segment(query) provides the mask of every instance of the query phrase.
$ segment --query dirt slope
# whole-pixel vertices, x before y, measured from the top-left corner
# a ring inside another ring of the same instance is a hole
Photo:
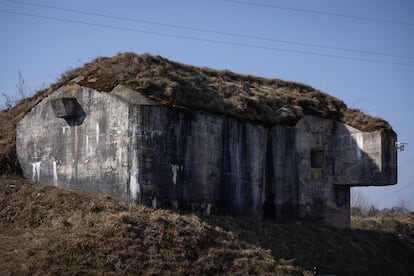
[[[312,275],[313,266],[317,266],[320,273],[334,273],[338,275],[414,275],[414,247],[405,237],[390,233],[361,230],[341,230],[320,226],[297,223],[293,224],[255,223],[228,218],[190,214],[179,214],[163,210],[156,211],[140,206],[128,206],[109,197],[73,192],[31,183],[22,179],[2,177],[0,182],[0,271],[5,274],[100,274],[155,274],[194,275],[212,274],[241,275]]]

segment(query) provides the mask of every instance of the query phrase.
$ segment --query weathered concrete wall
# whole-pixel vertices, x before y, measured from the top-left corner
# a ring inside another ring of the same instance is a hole
[[[86,191],[110,194],[126,201],[133,201],[157,208],[166,208],[229,215],[257,220],[274,219],[278,221],[299,220],[309,220],[342,227],[349,226],[350,186],[363,185],[384,185],[396,183],[396,165],[395,134],[378,132],[364,133],[335,121],[309,116],[303,117],[294,128],[278,126],[269,128],[238,121],[231,118],[199,111],[182,110],[154,105],[150,100],[124,87],[119,86],[110,93],[103,93],[73,85],[59,89],[36,106],[19,124],[17,130],[17,153],[25,176],[41,182]]]
[[[137,148],[135,153],[138,157],[139,173],[136,181],[140,186],[140,193],[138,201],[158,207],[163,207],[203,211],[210,213],[227,214],[242,217],[252,217],[262,213],[264,192],[266,145],[268,130],[262,127],[243,123],[223,117],[203,112],[179,111],[165,107],[141,106],[139,110],[139,121],[135,139]]]
[[[224,214],[260,220],[265,219],[273,219],[284,221],[297,219],[319,221],[340,226],[349,225],[349,187],[336,187],[333,183],[333,140],[329,133],[334,134],[334,122],[309,117],[299,124],[298,128],[276,127],[270,129],[203,112],[179,111],[167,107],[149,106],[141,106],[137,111],[138,124],[135,132],[136,149],[134,151],[139,169],[134,183],[138,183],[140,194],[135,196],[137,201],[154,207],[202,211],[209,213]],[[317,149],[322,152],[324,161],[319,168],[311,168],[311,149]],[[318,126],[323,129],[313,131],[300,126],[306,122],[313,126]]]
[[[350,213],[349,215],[350,199],[350,192],[349,187],[339,187],[333,185],[334,169],[336,157],[334,154],[336,145],[336,127],[338,123],[334,121],[316,117],[308,116],[301,119],[296,126],[296,150],[299,157],[297,161],[299,184],[299,217],[302,219],[321,221],[327,224],[339,226],[345,226],[349,225]]]
[[[89,89],[74,85],[61,88],[35,106],[27,116],[20,121],[17,127],[17,154],[25,177],[41,182],[74,189],[92,192],[112,194],[127,201],[128,159],[128,146],[130,137],[128,127],[128,110],[129,104],[114,97]],[[64,118],[56,117],[52,104],[53,100],[62,98],[69,99],[76,99],[80,108],[77,112],[80,117]]]

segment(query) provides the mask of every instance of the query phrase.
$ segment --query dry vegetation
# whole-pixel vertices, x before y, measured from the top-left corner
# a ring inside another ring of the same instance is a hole
[[[65,81],[75,79],[81,85],[108,92],[112,90],[116,85],[121,84],[156,99],[160,99],[163,103],[172,104],[192,109],[203,110],[221,114],[225,114],[240,119],[254,122],[265,125],[273,125],[277,124],[294,125],[304,114],[324,117],[342,121],[363,131],[382,130],[391,130],[389,124],[382,119],[374,118],[354,109],[348,109],[344,103],[338,99],[316,90],[309,86],[298,83],[284,81],[279,79],[267,79],[254,76],[237,74],[226,70],[216,70],[191,66],[168,60],[159,56],[143,55],[136,55],[132,53],[124,53],[111,58],[99,58],[85,65],[68,73],[65,77]]]
[[[0,272],[8,274],[76,274],[80,273],[93,274],[151,274],[166,273],[198,275],[203,274],[251,274],[292,273],[299,272],[298,268],[286,261],[275,261],[270,251],[240,240],[234,233],[205,222],[194,214],[182,215],[163,210],[154,211],[142,206],[128,206],[108,197],[73,192],[34,184],[18,179],[8,179],[2,178],[0,184],[0,261]]]
[[[352,223],[354,229],[360,229],[378,231],[382,231],[396,234],[401,237],[410,242],[414,247],[414,212],[400,213],[402,212],[388,212],[369,217],[361,217],[359,216],[351,217]]]
[[[340,229],[302,223],[278,224],[269,222],[257,223],[225,217],[206,216],[199,214],[179,214],[164,210],[155,211],[142,206],[128,206],[109,197],[75,192],[40,185],[18,178],[2,177],[0,183],[0,270],[4,274],[28,274],[35,275],[54,274],[156,274],[195,275],[203,274],[274,275],[312,275],[313,266],[317,266],[320,273],[334,273],[338,275],[414,275],[413,213],[407,222],[404,216],[399,220],[408,230],[403,233],[396,234],[377,231]]]

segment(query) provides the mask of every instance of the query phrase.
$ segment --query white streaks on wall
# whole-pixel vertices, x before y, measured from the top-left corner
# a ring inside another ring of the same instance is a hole
[[[155,209],[157,208],[157,199],[155,196],[152,200],[152,208]]]
[[[132,199],[136,199],[138,194],[140,194],[140,187],[137,180],[137,171],[135,170],[131,172],[130,177],[130,190]]]
[[[206,213],[209,215],[210,215],[211,211],[212,204],[210,202],[209,204],[208,202],[207,207]]]
[[[117,149],[116,153],[117,157],[117,161],[120,166],[122,164],[123,156],[123,148],[122,146],[118,146]]]
[[[37,162],[32,163],[32,180],[35,181],[40,181],[40,169],[41,161]]]
[[[98,146],[99,140],[100,131],[99,127],[99,123],[96,123],[96,143]]]
[[[85,148],[86,154],[87,157],[89,154],[89,138],[87,134],[85,137],[85,146],[86,150]]]
[[[67,131],[70,131],[70,127],[68,126],[62,126],[62,133],[65,135]]]
[[[356,152],[358,159],[361,159],[362,156],[362,152],[361,151],[363,150],[364,144],[363,134],[361,133],[356,133],[352,135],[355,140],[356,144],[357,144],[356,151]]]
[[[174,185],[176,185],[177,178],[177,174],[179,169],[179,166],[177,165],[173,165],[175,164],[171,165],[171,169],[173,176],[173,180],[172,178]]]
[[[174,210],[177,210],[178,208],[178,204],[177,200],[172,200],[171,202]]]
[[[129,182],[130,188],[131,198],[135,201],[140,194],[140,185],[138,182],[138,158],[135,146],[136,136],[135,138],[136,130],[134,126],[132,133],[132,145],[133,147],[131,164],[130,171],[130,184]]]
[[[58,178],[57,171],[57,162],[55,161],[53,161],[53,182],[56,187],[57,185]]]

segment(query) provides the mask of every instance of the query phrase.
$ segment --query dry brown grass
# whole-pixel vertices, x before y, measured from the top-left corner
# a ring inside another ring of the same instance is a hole
[[[205,274],[246,275],[312,275],[312,267],[316,265],[321,273],[334,273],[338,275],[414,275],[414,245],[397,234],[362,230],[343,230],[303,223],[279,224],[268,222],[257,223],[230,218],[189,214],[180,214],[163,210],[154,211],[142,206],[128,206],[109,197],[75,192],[34,184],[22,179],[1,177],[0,182],[0,249],[0,272],[7,275],[84,274],[115,275],[146,274],[201,275]]]
[[[32,275],[57,274],[128,274],[163,274],[188,275],[217,274],[271,274],[282,275],[286,272],[298,273],[303,270],[293,265],[283,266],[284,262],[275,260],[269,251],[242,241],[231,232],[205,222],[194,214],[181,215],[165,210],[154,211],[142,206],[128,206],[109,197],[73,192],[55,188],[37,185],[17,178],[13,179],[1,178],[0,186],[0,271],[6,274],[28,274]]]
[[[237,74],[227,70],[216,70],[191,66],[168,60],[159,56],[143,55],[138,55],[131,53],[123,53],[111,58],[99,58],[85,65],[68,73],[64,78],[69,79],[78,78],[79,84],[99,90],[109,92],[117,85],[121,84],[141,93],[164,100],[168,103],[186,107],[192,109],[203,110],[215,113],[230,115],[240,120],[250,121],[269,126],[277,124],[293,125],[304,115],[314,115],[342,121],[362,131],[383,130],[392,130],[386,121],[366,115],[358,110],[349,110],[342,101],[303,84],[275,79],[269,79],[248,75]]]
[[[353,228],[356,229],[371,230],[397,234],[399,237],[404,239],[408,241],[414,246],[414,212],[407,213],[393,212],[389,212],[387,213],[381,214],[371,217],[351,217],[351,223]]]

